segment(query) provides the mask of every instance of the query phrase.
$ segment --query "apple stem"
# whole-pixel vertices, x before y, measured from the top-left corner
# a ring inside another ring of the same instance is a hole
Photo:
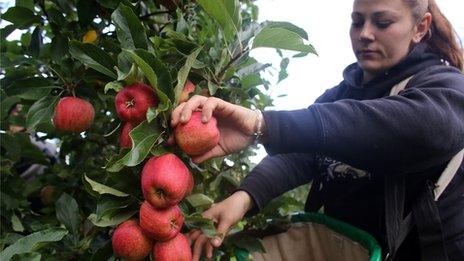
[[[156,189],[155,192],[158,196],[163,197],[165,194],[163,190],[161,189]]]
[[[128,108],[134,106],[134,100],[133,99],[129,101],[126,101],[126,108]]]
[[[174,221],[176,220],[171,220],[171,226],[173,229],[177,229],[177,227],[178,227],[176,222]]]

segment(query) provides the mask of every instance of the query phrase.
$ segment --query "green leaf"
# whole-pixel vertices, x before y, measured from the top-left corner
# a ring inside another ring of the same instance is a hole
[[[56,24],[58,26],[65,24],[66,22],[65,18],[62,11],[58,10],[54,5],[47,7],[47,11],[49,18],[50,22],[52,22]]]
[[[148,48],[148,42],[146,34],[145,29],[135,13],[128,7],[121,3],[117,9],[112,13],[111,17],[116,27],[117,36],[122,48],[132,50],[139,48],[147,50]]]
[[[0,29],[0,35],[2,43],[4,42],[2,41],[6,41],[6,39],[12,32],[16,30],[15,26],[12,24],[10,24]],[[5,66],[4,64],[1,65]]]
[[[20,97],[16,96],[12,96],[2,99],[2,100],[0,104],[1,110],[1,118],[4,119],[8,117],[9,115],[9,111],[11,110],[12,106],[21,101]],[[3,94],[2,97],[3,98]]]
[[[29,9],[24,7],[18,6],[17,6],[9,8],[2,16],[2,19],[10,22],[13,23],[16,28],[21,29],[28,29],[32,24],[41,22],[41,18],[33,13],[34,12]]]
[[[110,187],[97,182],[89,178],[85,175],[84,176],[85,180],[88,182],[94,191],[99,193],[100,194],[107,194],[119,197],[126,197],[130,195]]]
[[[133,202],[133,198],[120,199],[122,198],[117,198],[110,196],[104,196],[99,199],[99,200],[97,204],[96,213],[98,219],[100,219],[105,216],[109,216],[110,217],[114,215],[118,210],[126,208]]]
[[[285,58],[281,60],[280,67],[278,83],[279,82],[283,80],[288,77],[287,69],[289,62],[289,58]]]
[[[239,0],[213,0],[215,1],[207,0],[197,0],[197,1],[207,13],[217,21],[221,27],[223,31],[224,35],[227,40],[231,40],[240,31],[241,27],[240,4]]]
[[[216,84],[210,81],[208,81],[208,88],[210,95],[214,96],[216,92],[220,87]]]
[[[73,234],[77,235],[79,233],[80,221],[79,207],[75,199],[67,193],[63,193],[60,197],[55,203],[56,215],[57,219]]]
[[[52,119],[55,107],[59,99],[59,96],[46,96],[41,99],[35,102],[30,108],[27,114],[26,121],[26,125],[29,130],[35,130],[39,124],[44,123],[51,123],[51,119]]]
[[[4,249],[0,254],[0,260],[7,261],[11,259],[13,255],[18,254],[27,253],[32,251],[37,250],[45,244],[43,243],[60,241],[64,236],[68,234],[67,230],[63,228],[52,228],[33,233],[20,239],[13,244]]]
[[[273,48],[277,48],[287,50],[298,51],[304,53],[311,53],[316,54],[314,47],[310,44],[306,44],[303,38],[298,34],[285,28],[269,27],[263,29],[254,39],[253,43],[252,48],[266,47]]]
[[[96,16],[98,13],[98,5],[96,5],[95,1],[82,0],[78,0],[76,6],[78,16],[79,20],[79,23],[84,27],[90,24]]]
[[[51,51],[51,56],[55,61],[59,61],[66,57],[68,54],[69,44],[69,40],[65,36],[58,34],[52,38],[52,39],[50,51]]]
[[[198,213],[194,213],[194,214],[186,216],[184,222],[188,227],[192,229],[193,228],[201,229],[203,233],[209,237],[213,237],[218,235],[216,228],[215,228],[213,220],[206,218],[205,218]]]
[[[186,198],[187,201],[195,208],[202,206],[209,206],[214,203],[214,200],[207,196],[207,195],[200,193],[196,193],[198,194],[193,194],[187,197]]]
[[[259,74],[250,74],[243,77],[240,82],[242,86],[242,89],[247,90],[250,88],[263,84],[263,82]]]
[[[195,62],[197,57],[201,51],[202,47],[200,47],[194,51],[189,55],[188,55],[184,65],[181,68],[178,73],[177,78],[177,84],[175,88],[175,103],[177,104],[180,98],[183,89],[185,84],[188,77],[188,75],[192,67]]]
[[[107,171],[113,172],[117,172],[121,170],[125,166],[135,166],[139,164],[146,158],[150,151],[160,138],[164,131],[162,132],[160,131],[155,122],[148,123],[146,120],[132,130],[129,134],[133,142],[133,146],[131,150],[120,159],[116,159],[109,162],[106,167]]]
[[[256,252],[266,253],[264,246],[262,244],[260,239],[255,237],[250,236],[243,233],[237,233],[227,237],[226,242],[236,246],[236,247],[247,250],[249,253]]]
[[[74,40],[70,42],[70,48],[69,50],[72,56],[80,61],[84,64],[114,79],[118,78],[113,69],[116,64],[114,60],[106,52],[92,44],[88,43],[82,43]]]
[[[129,211],[125,211],[115,215],[111,216],[103,216],[103,217],[99,219],[95,213],[89,215],[88,220],[94,224],[96,226],[101,227],[116,226],[132,217],[132,216],[138,212],[137,210],[133,210]]]
[[[121,1],[122,0],[96,0],[100,5],[106,8],[112,9],[116,9]]]
[[[24,227],[19,219],[16,214],[13,214],[11,218],[12,226],[13,230],[17,232],[22,232],[24,231]]]
[[[161,92],[166,95],[170,99],[174,99],[174,93],[172,85],[172,79],[170,74],[166,66],[157,58],[151,53],[145,50],[139,49],[133,51],[137,56],[144,60],[152,69],[157,76],[156,81],[156,85],[153,86],[156,87],[157,93]],[[145,70],[142,71],[145,73]]]
[[[295,33],[306,40],[309,40],[307,32],[303,29],[289,22],[273,21],[267,21],[263,23],[263,28],[281,28],[286,29]]]
[[[25,7],[26,8],[32,11],[34,10],[34,0],[16,0],[15,2],[15,6]]]
[[[104,93],[107,93],[108,90],[113,90],[117,92],[121,91],[123,88],[123,84],[121,82],[117,81],[112,81],[107,83],[104,88]]]
[[[39,55],[43,45],[42,28],[39,26],[37,26],[34,30],[31,36],[31,41],[29,46],[29,50],[32,56],[35,57],[39,57]]]
[[[140,68],[143,72],[148,80],[151,86],[156,90],[158,89],[157,79],[157,75],[155,73],[153,69],[150,65],[148,61],[146,61],[133,51],[129,50],[122,50],[129,55]]]
[[[118,76],[117,80],[120,81],[124,82],[125,84],[129,85],[135,82],[140,81],[139,76],[139,71],[138,66],[134,63],[133,62],[130,69],[127,73],[119,69],[119,68],[120,67],[116,68]]]
[[[155,108],[153,107],[148,109],[147,112],[147,120],[149,123],[156,118],[163,112],[168,111],[171,107],[171,103],[169,102],[163,102],[165,103],[161,103]]]
[[[12,260],[15,261],[40,261],[41,259],[41,254],[37,252],[27,252],[29,253],[18,254],[13,256]]]
[[[5,91],[10,96],[16,96],[28,100],[36,100],[40,99],[49,94],[52,89],[57,88],[63,88],[60,86],[54,85],[49,79],[38,77],[31,77],[14,81],[12,85],[8,87]]]

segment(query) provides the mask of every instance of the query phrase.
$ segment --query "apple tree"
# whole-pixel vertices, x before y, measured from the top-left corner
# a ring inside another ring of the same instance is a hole
[[[288,22],[275,21],[258,22],[258,9],[252,0],[167,0],[149,1],[119,0],[16,0],[15,5],[2,3],[0,92],[1,96],[1,213],[0,260],[34,259],[93,260],[114,259],[111,238],[117,225],[131,218],[138,219],[140,207],[144,200],[139,179],[144,165],[151,158],[173,153],[187,166],[194,179],[193,190],[179,204],[184,220],[181,232],[198,229],[211,236],[216,234],[214,223],[200,214],[212,204],[226,198],[255,165],[249,158],[257,153],[254,147],[226,157],[213,159],[197,166],[176,146],[168,145],[167,140],[173,132],[169,124],[171,111],[188,95],[214,96],[245,107],[263,110],[273,104],[269,94],[271,82],[284,80],[289,59],[315,53],[304,30]],[[221,248],[215,251],[215,258],[222,260],[247,260],[247,252],[260,250],[259,232],[267,227],[285,225],[287,213],[302,207],[300,191],[294,191],[274,201],[256,216],[246,218],[233,229]],[[121,137],[125,124],[118,115],[115,98],[124,88],[136,84],[148,85],[157,101],[142,114],[143,119],[124,132],[130,138],[121,146]],[[93,122],[85,131],[65,132],[57,123],[77,125],[90,109],[83,109],[72,103],[60,119],[54,118],[56,105],[66,96],[89,102],[93,108]],[[274,48],[282,61],[277,65],[252,58],[253,50],[258,48]],[[278,72],[274,80],[267,72]]]

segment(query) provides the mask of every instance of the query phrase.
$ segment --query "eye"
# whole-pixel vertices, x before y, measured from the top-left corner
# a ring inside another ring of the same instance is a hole
[[[363,21],[359,19],[353,19],[352,22],[352,27],[357,28],[361,28],[363,25],[364,21]]]
[[[376,26],[379,28],[384,29],[390,26],[393,22],[389,21],[378,21],[377,23],[376,21]]]

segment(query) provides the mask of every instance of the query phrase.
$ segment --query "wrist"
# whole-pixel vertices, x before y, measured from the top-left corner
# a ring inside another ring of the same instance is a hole
[[[245,213],[249,211],[253,206],[253,201],[251,197],[247,192],[241,190],[237,191],[231,196],[239,202],[242,206],[243,213]]]

